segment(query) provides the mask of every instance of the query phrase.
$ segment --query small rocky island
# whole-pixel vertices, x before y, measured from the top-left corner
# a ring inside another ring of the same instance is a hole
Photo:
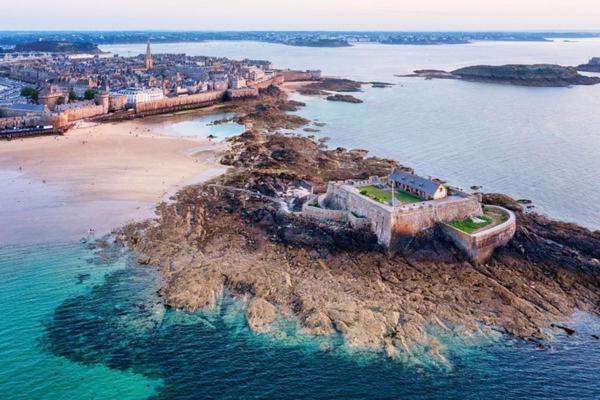
[[[468,81],[507,84],[520,86],[543,87],[566,87],[576,85],[594,85],[600,83],[600,77],[592,77],[583,75],[578,72],[578,68],[547,64],[539,64],[529,65],[513,64],[500,66],[481,65],[462,68],[449,72],[438,70],[418,70],[407,76],[418,77],[423,77],[427,79],[459,79]]]
[[[327,100],[330,101],[343,102],[352,103],[356,104],[363,103],[363,101],[351,95],[334,94],[326,97]]]
[[[482,262],[474,261],[447,236],[438,224],[425,226],[423,230],[395,238],[395,245],[385,247],[352,202],[364,195],[387,203],[394,196],[380,180],[360,183],[360,191],[347,186],[331,186],[331,182],[361,182],[393,173],[400,187],[405,177],[410,184],[413,171],[391,160],[368,156],[365,150],[328,149],[322,141],[277,132],[283,128],[298,128],[310,122],[285,112],[301,105],[289,103],[284,93],[272,87],[258,99],[232,106],[240,121],[253,128],[231,140],[231,147],[221,160],[232,169],[214,181],[180,190],[171,203],[158,206],[156,220],[129,225],[118,232],[116,242],[137,251],[139,265],[159,265],[163,283],[159,293],[167,306],[190,311],[215,307],[221,296],[231,295],[245,302],[248,325],[257,333],[277,333],[276,321],[278,317],[294,318],[305,333],[321,336],[341,335],[348,346],[385,352],[388,356],[409,359],[421,351],[445,363],[447,354],[434,332],[473,337],[498,332],[523,338],[543,348],[554,332],[572,332],[566,322],[576,310],[600,314],[600,233],[525,211],[519,203],[502,194],[477,194],[459,198],[457,205],[475,205],[474,195],[491,208],[480,217],[454,220],[451,227],[473,233],[486,224],[506,224],[514,216],[516,229]],[[343,211],[328,210],[329,222],[306,218],[301,212],[308,202],[315,216],[328,205],[311,199],[313,195],[328,193],[335,197],[348,190],[353,192]],[[443,198],[447,186],[433,180],[431,198]],[[429,208],[418,204],[406,204],[406,222],[410,225],[411,206],[424,215]],[[396,200],[413,203],[415,194],[405,193]],[[509,210],[498,214],[495,210]]]

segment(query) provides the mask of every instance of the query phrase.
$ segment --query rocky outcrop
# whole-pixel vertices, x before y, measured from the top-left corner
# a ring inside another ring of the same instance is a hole
[[[249,325],[256,333],[274,330],[272,323],[278,314],[297,319],[303,330],[314,335],[340,334],[348,345],[381,351],[393,357],[412,357],[416,349],[426,349],[431,357],[444,361],[447,356],[432,332],[459,332],[469,335],[494,330],[535,341],[549,339],[553,323],[569,328],[564,322],[577,310],[598,313],[600,300],[600,234],[574,225],[552,221],[540,215],[523,212],[518,203],[504,195],[482,195],[485,202],[510,208],[516,212],[518,228],[513,240],[495,252],[486,265],[469,263],[437,229],[426,231],[399,245],[394,253],[384,251],[371,233],[348,230],[345,226],[311,223],[291,213],[278,201],[292,187],[303,181],[312,181],[317,192],[323,192],[327,181],[387,174],[397,163],[340,148],[331,150],[306,138],[250,131],[232,140],[231,152],[224,157],[234,169],[211,184],[185,188],[175,196],[173,203],[158,207],[156,221],[128,226],[118,234],[118,242],[125,243],[138,253],[143,263],[160,266],[164,284],[161,293],[166,304],[189,311],[214,307],[217,298],[225,293],[250,301],[246,312]]]
[[[305,95],[326,95],[330,92],[361,92],[362,82],[359,82],[347,79],[333,78],[324,78],[320,81],[311,83],[298,89],[298,93]]]
[[[450,72],[435,70],[418,70],[413,74],[407,76],[423,77],[427,79],[459,79],[477,82],[507,84],[521,86],[546,87],[566,87],[576,85],[594,85],[600,83],[600,78],[587,76],[579,74],[576,67],[567,67],[556,65],[546,64],[524,65],[515,64],[511,65],[496,66],[482,65],[467,67]]]
[[[578,73],[576,68],[559,66],[560,65],[537,64],[535,65],[515,65],[493,66],[476,66],[463,68],[453,71],[452,74],[462,79],[476,81],[496,83],[506,83],[515,85],[528,86],[550,87],[554,86],[561,87],[575,85],[594,85],[600,83],[600,78],[585,76]]]
[[[326,99],[329,101],[345,102],[358,104],[359,103],[363,103],[363,101],[351,95],[346,95],[337,94],[326,97]]]
[[[264,333],[269,331],[268,326],[275,320],[276,312],[276,308],[264,299],[254,297],[246,309],[246,315],[249,326],[255,333]]]

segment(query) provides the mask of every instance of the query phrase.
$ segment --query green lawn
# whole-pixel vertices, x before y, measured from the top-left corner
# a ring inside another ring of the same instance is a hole
[[[487,216],[476,217],[481,220],[485,222],[474,222],[471,218],[467,218],[463,220],[458,220],[448,223],[455,228],[464,232],[470,234],[477,230],[487,226],[492,223],[492,219]]]
[[[381,189],[373,185],[359,187],[360,193],[374,200],[384,204],[390,203],[392,199],[392,194],[391,190]],[[397,201],[404,204],[408,204],[412,203],[421,202],[422,200],[418,197],[408,193],[400,191],[394,191],[395,196]]]

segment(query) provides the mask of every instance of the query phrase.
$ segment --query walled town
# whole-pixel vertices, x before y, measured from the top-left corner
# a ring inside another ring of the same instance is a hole
[[[67,129],[81,119],[120,119],[200,107],[222,101],[257,97],[260,89],[284,82],[286,76],[290,79],[320,79],[320,71],[275,71],[268,60],[249,60],[237,61],[219,57],[189,56],[182,54],[169,54],[153,55],[150,42],[145,54],[133,57],[110,56],[97,54],[86,57],[63,54],[48,54],[22,60],[0,62],[0,133],[13,136],[31,133],[57,133]]]

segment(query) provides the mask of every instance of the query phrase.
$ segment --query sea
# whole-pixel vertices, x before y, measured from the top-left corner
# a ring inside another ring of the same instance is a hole
[[[568,323],[578,331],[573,337],[560,334],[542,349],[529,343],[498,335],[483,341],[455,335],[440,338],[450,362],[441,364],[417,357],[410,362],[390,360],[381,355],[348,349],[340,337],[324,341],[302,335],[292,321],[283,321],[278,336],[252,335],[243,317],[243,305],[225,296],[213,312],[185,313],[164,308],[157,296],[160,279],[155,269],[135,267],[127,253],[100,254],[87,243],[42,242],[38,239],[0,248],[0,399],[409,399],[600,399],[600,341],[591,336],[600,334],[600,319],[580,312]],[[449,69],[478,64],[535,63],[581,64],[600,53],[600,40],[558,40],[539,43],[480,42],[467,45],[407,46],[365,44],[339,49],[304,48],[252,42],[214,42],[153,45],[153,51],[271,60],[279,68],[321,69],[325,74],[365,81],[384,81],[395,85],[384,89],[365,88],[355,95],[365,101],[361,104],[334,103],[318,98],[294,95],[308,105],[298,113],[327,124],[315,135],[329,137],[330,146],[367,149],[374,155],[392,157],[426,175],[438,176],[460,187],[482,186],[484,191],[497,191],[532,200],[537,210],[558,219],[576,222],[594,229],[600,228],[600,123],[600,87],[530,88],[396,77],[420,68]],[[169,134],[180,136],[215,136],[222,138],[241,132],[233,123],[213,124],[229,115],[195,117],[191,115],[151,121],[165,125]],[[145,44],[106,46],[102,49],[127,56],[145,52]],[[52,208],[41,197],[33,206]],[[19,190],[6,185],[2,191]],[[17,227],[0,226],[9,232]]]

